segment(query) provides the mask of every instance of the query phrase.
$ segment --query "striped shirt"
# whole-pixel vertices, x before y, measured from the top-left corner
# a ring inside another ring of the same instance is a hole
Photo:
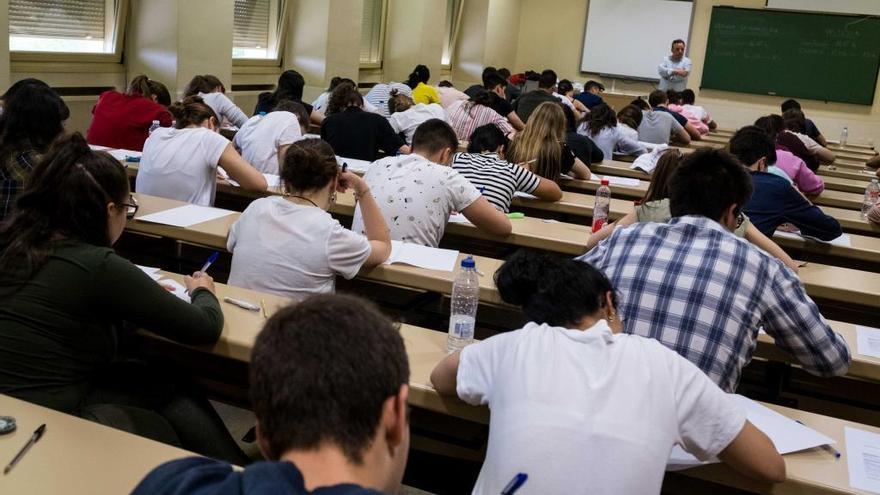
[[[447,108],[447,121],[455,131],[460,140],[469,140],[471,135],[476,128],[488,124],[494,124],[506,135],[515,131],[507,119],[491,108],[486,106],[475,104],[469,101],[462,101],[454,103]]]
[[[394,89],[398,90],[398,93],[412,97],[412,90],[407,84],[392,82],[388,84],[381,83],[374,85],[364,97],[365,100],[375,106],[379,114],[387,118],[390,114],[388,106],[388,101],[391,95],[391,91]]]
[[[750,361],[757,342],[759,326],[775,339],[776,345],[796,358],[806,371],[821,376],[845,375],[851,359],[847,343],[829,327],[816,305],[808,296],[798,277],[779,261],[742,239],[736,237],[717,222],[697,215],[671,218],[668,223],[639,223],[615,230],[610,237],[578,259],[589,263],[605,273],[620,295],[618,306],[626,332],[656,339],[695,364],[725,391],[732,392],[736,389],[743,367]]]
[[[504,213],[508,213],[513,196],[516,191],[530,194],[536,190],[540,183],[540,177],[523,167],[512,164],[502,159],[495,153],[478,154],[474,153],[456,153],[453,158],[452,167],[471,182],[493,206]]]

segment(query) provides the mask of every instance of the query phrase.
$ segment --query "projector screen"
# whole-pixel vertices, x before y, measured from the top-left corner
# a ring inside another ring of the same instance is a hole
[[[689,40],[693,3],[689,0],[590,0],[588,10],[581,64],[581,71],[613,76],[659,81],[657,67],[665,56],[670,54],[671,42],[676,39]]]
[[[833,2],[828,0],[767,0],[767,7],[777,9],[819,12],[874,15],[880,15],[880,1],[876,0],[834,0]]]

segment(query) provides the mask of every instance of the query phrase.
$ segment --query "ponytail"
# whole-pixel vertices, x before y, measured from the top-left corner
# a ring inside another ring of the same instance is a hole
[[[218,127],[220,121],[217,115],[211,107],[204,103],[204,100],[199,96],[190,96],[185,98],[182,102],[177,102],[168,108],[169,112],[174,116],[176,122],[175,127],[181,129],[194,125],[200,126],[207,120],[214,118],[215,122]]]
[[[430,79],[430,71],[427,66],[419,64],[415,67],[412,73],[408,76],[407,84],[411,89],[415,89],[419,83],[423,83],[427,84]]]
[[[338,175],[339,166],[332,148],[327,142],[316,138],[309,138],[292,143],[286,152],[280,173],[286,192],[308,192],[323,188]]]
[[[171,104],[171,99],[169,91],[165,85],[157,81],[151,80],[145,75],[137,75],[130,83],[127,90],[127,94],[132,95],[138,95],[149,99],[156,98],[156,102],[166,107]]]

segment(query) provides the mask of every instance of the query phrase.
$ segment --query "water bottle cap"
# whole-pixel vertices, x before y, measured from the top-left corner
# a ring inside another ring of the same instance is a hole
[[[152,123],[154,124],[158,124],[161,122],[158,120],[152,120]]]
[[[604,178],[600,180],[600,183],[601,185],[606,186],[610,184],[609,180]]]
[[[461,261],[461,267],[464,268],[475,268],[475,260],[471,257],[473,256],[467,256],[466,258]]]
[[[264,111],[261,111],[257,114],[260,116],[264,116],[268,113]]]

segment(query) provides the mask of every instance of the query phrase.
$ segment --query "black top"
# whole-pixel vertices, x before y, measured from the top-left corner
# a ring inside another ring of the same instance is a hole
[[[817,141],[818,136],[821,135],[821,132],[811,119],[805,119],[805,130],[804,134]]]
[[[682,126],[685,126],[688,122],[687,118],[681,114],[677,112],[670,110],[665,107],[657,107],[653,110],[658,111],[665,112],[673,116],[678,123]]]
[[[478,94],[480,92],[485,90],[485,88],[480,84],[474,84],[464,90],[464,92],[468,97],[472,98]]]
[[[321,125],[321,137],[331,145],[337,155],[348,158],[370,161],[376,161],[380,149],[389,155],[394,155],[405,142],[396,134],[386,118],[374,113],[366,112],[359,107],[351,106],[340,112],[327,116]]]
[[[562,147],[562,153],[561,174],[568,174],[574,166],[576,157],[571,149],[565,142]],[[549,179],[553,180],[552,178]]]
[[[352,484],[341,484],[308,491],[302,474],[293,463],[285,461],[270,462],[262,461],[250,464],[242,471],[233,470],[229,463],[202,457],[190,457],[167,462],[159,466],[149,473],[133,491],[131,495],[279,495],[383,495],[379,492]]]
[[[800,229],[802,234],[827,241],[837,238],[842,234],[841,226],[837,220],[825,214],[822,210],[805,199],[789,182],[774,174],[753,171],[751,174],[754,187],[754,193],[743,209],[755,227],[768,237],[772,237],[776,229],[783,223],[791,223]]]
[[[465,90],[465,94],[472,98],[481,93],[485,92],[489,94],[490,102],[488,106],[505,118],[513,111],[513,106],[504,98],[493,92],[490,92],[480,85],[473,85]]]
[[[526,122],[533,111],[541,104],[545,102],[559,103],[559,99],[550,93],[541,89],[536,89],[520,96],[514,103],[514,109],[523,122]]]
[[[818,159],[812,154],[809,151],[799,137],[790,132],[785,131],[778,133],[775,144],[777,148],[787,150],[804,161],[808,168],[814,172],[818,171],[819,165]]]
[[[576,158],[580,159],[584,164],[597,163],[602,162],[604,157],[602,152],[589,137],[581,135],[574,131],[566,131],[565,143],[571,150]]]
[[[218,301],[210,291],[198,289],[192,293],[192,305],[182,301],[162,287],[129,261],[115,254],[112,249],[73,241],[64,241],[57,246],[44,265],[29,279],[21,269],[0,274],[0,392],[58,410],[74,412],[91,387],[91,379],[115,358],[123,320],[176,341],[187,344],[208,344],[216,341],[222,329],[223,317]]]
[[[592,109],[593,107],[603,103],[602,97],[587,91],[584,91],[575,96],[575,99],[579,101],[584,104],[587,108]]]
[[[254,115],[264,112],[269,113],[273,111],[278,102],[273,92],[263,92],[258,97],[258,101],[254,110]],[[305,108],[307,115],[311,115],[313,111],[313,105],[304,102],[300,99],[289,99],[300,104]]]

